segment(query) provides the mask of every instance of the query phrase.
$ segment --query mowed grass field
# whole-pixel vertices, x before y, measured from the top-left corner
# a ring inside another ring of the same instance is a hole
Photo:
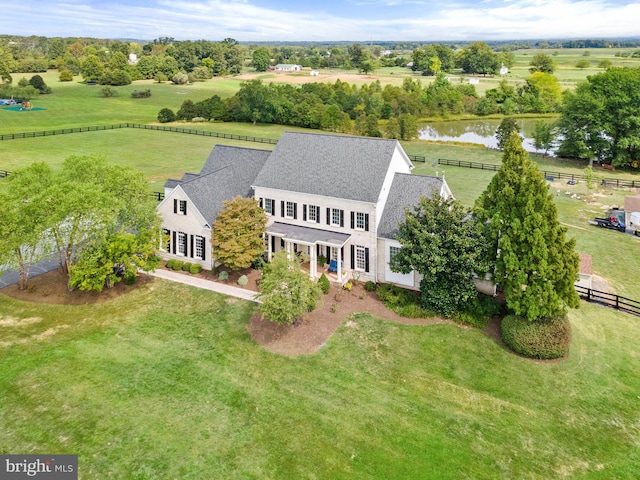
[[[270,353],[253,342],[246,327],[254,305],[158,279],[109,303],[75,307],[35,305],[0,297],[0,451],[8,453],[78,453],[80,478],[173,479],[542,479],[635,479],[640,466],[638,401],[637,347],[640,337],[637,318],[588,305],[570,314],[574,338],[569,359],[558,362],[536,362],[513,355],[480,331],[452,325],[410,326],[384,321],[362,314],[352,316],[317,353],[295,359]]]
[[[15,301],[0,293],[0,451],[4,453],[78,453],[81,478],[272,479],[634,479],[640,469],[639,318],[584,303],[570,314],[573,339],[569,358],[556,362],[536,362],[518,357],[478,330],[450,325],[406,326],[363,315],[352,316],[316,354],[294,358],[272,354],[253,342],[246,327],[255,305],[157,279],[115,300],[87,306],[53,306]],[[178,177],[185,171],[199,171],[217,138],[125,129],[0,142],[0,169],[12,170],[31,161],[49,161],[56,169],[69,154],[103,154],[112,162],[140,167],[158,190],[166,177]],[[593,254],[594,269],[617,293],[637,298],[640,290],[640,239],[590,226],[585,221],[622,201],[626,191],[588,191],[583,183],[573,187],[555,181],[552,185],[561,217],[581,252]],[[475,147],[434,144],[416,141],[403,144],[408,154],[426,156],[426,163],[416,163],[415,173],[444,175],[458,199],[471,206],[495,173],[433,164],[439,157],[500,164],[500,153]],[[116,109],[104,107],[103,124],[127,121],[131,114],[152,123],[160,107],[178,108],[184,97],[166,84],[166,97],[176,105],[142,105],[125,95]],[[195,124],[194,128],[278,139],[285,127],[226,124]],[[12,125],[16,132],[72,126],[88,125],[62,110],[59,118]],[[544,169],[581,173],[584,166],[556,159],[536,159]],[[0,112],[0,133],[9,114],[26,119],[39,112]],[[112,100],[86,94],[85,109]],[[206,83],[191,91],[205,98],[215,93]],[[266,145],[237,142],[241,147],[270,148]],[[100,88],[70,84],[69,89],[91,89]],[[633,177],[619,172],[606,172],[606,176]],[[75,103],[86,93],[78,91]]]

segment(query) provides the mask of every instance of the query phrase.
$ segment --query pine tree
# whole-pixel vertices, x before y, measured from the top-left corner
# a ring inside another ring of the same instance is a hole
[[[575,239],[566,240],[566,228],[559,225],[557,209],[549,192],[542,173],[523,148],[518,134],[513,131],[505,143],[502,166],[485,191],[476,202],[476,213],[485,224],[489,238],[494,244],[496,253],[494,281],[503,287],[508,308],[514,313],[531,321],[550,317],[563,313],[567,307],[577,308],[580,300],[574,288],[580,259],[575,251]]]

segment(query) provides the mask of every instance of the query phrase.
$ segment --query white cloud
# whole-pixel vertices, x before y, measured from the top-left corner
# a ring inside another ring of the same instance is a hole
[[[161,0],[143,5],[115,3],[103,3],[93,6],[81,1],[67,0],[63,3],[47,2],[22,2],[13,6],[12,17],[22,21],[4,25],[5,32],[20,35],[119,37],[150,39],[169,35],[179,39],[200,39],[219,40],[229,36],[241,41],[315,40],[447,40],[597,37],[639,36],[640,3],[617,5],[598,0],[482,0],[475,3],[451,3],[444,7],[440,4],[418,0],[363,0],[368,6],[354,7],[363,14],[349,18],[339,16],[340,8],[333,8],[334,14],[316,10],[311,12],[299,11],[306,6],[299,5],[279,10],[254,5],[248,0],[169,1]],[[369,15],[372,11],[379,16],[386,11],[387,5],[402,5],[396,11],[399,16],[376,20]]]

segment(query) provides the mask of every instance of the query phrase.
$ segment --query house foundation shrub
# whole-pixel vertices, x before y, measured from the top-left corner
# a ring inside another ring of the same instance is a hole
[[[549,359],[564,357],[568,354],[571,338],[571,327],[567,316],[563,315],[531,321],[514,315],[509,315],[503,319],[501,330],[504,343],[517,353],[530,358]]]
[[[377,289],[378,297],[382,300],[386,307],[404,317],[411,318],[426,318],[434,316],[432,312],[421,307],[418,295],[418,292],[414,292],[389,284],[380,284]]]
[[[173,264],[171,268],[174,270],[181,270],[184,263],[183,261],[178,260],[174,260]]]
[[[229,272],[223,270],[218,274],[218,278],[220,281],[224,281],[228,280],[229,276]]]
[[[325,274],[323,273],[319,279],[318,282],[323,294],[326,295],[329,293],[331,287],[330,282]]]
[[[247,285],[248,281],[248,279],[247,275],[241,275],[238,279],[237,281],[238,285],[243,287]]]
[[[189,262],[184,262],[182,266],[182,271],[189,272],[193,264]]]
[[[202,266],[198,264],[192,264],[189,271],[192,274],[198,274],[201,272],[202,268]]]
[[[366,291],[371,292],[375,291],[377,287],[376,283],[372,281],[367,281],[366,283],[365,281],[364,287]]]
[[[175,260],[173,259],[168,259],[166,263],[166,268],[173,269],[173,264],[174,266]]]

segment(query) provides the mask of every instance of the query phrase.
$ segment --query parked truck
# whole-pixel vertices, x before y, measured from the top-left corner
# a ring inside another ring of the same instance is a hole
[[[617,208],[613,208],[607,212],[606,217],[597,217],[590,223],[595,225],[599,227],[611,229],[616,230],[622,232],[626,232],[625,215],[624,211]]]

